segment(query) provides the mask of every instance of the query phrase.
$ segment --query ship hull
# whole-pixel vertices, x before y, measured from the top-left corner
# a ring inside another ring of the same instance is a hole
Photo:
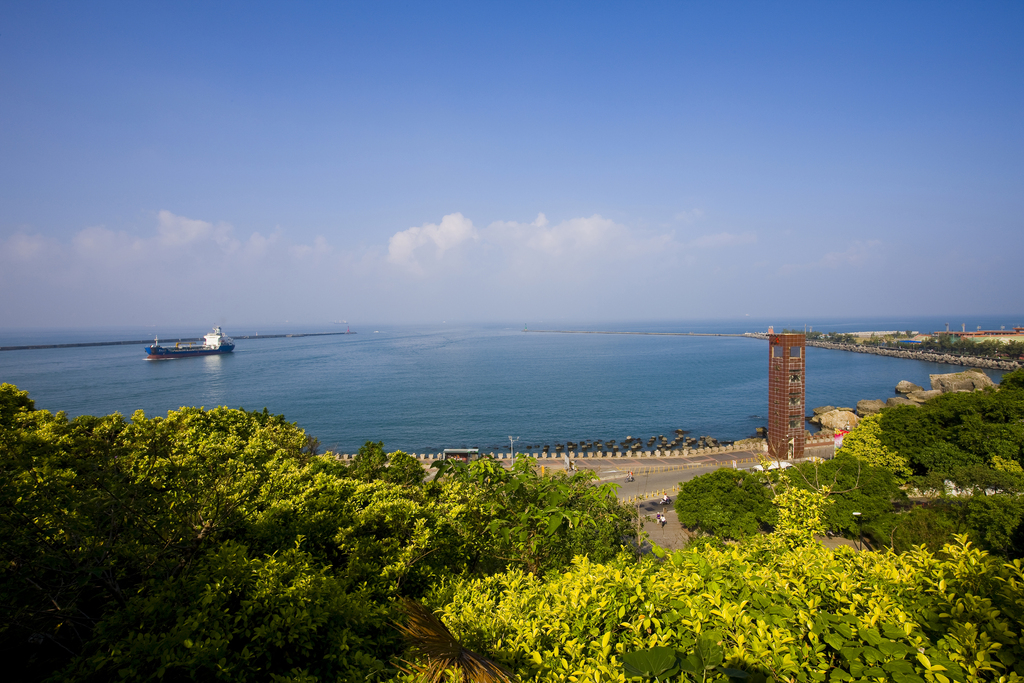
[[[234,348],[234,344],[226,344],[214,349],[197,348],[183,349],[175,349],[151,346],[145,348],[148,354],[146,360],[165,360],[188,357],[215,355],[220,355],[233,352]]]

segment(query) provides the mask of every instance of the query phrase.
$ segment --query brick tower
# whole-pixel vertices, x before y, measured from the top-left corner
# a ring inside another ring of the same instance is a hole
[[[783,460],[803,457],[805,441],[805,334],[772,334],[770,329],[769,372],[769,417],[768,432],[769,458]]]

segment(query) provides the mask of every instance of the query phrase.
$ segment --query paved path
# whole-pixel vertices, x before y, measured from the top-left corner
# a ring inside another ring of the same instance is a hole
[[[725,453],[717,453],[686,457],[638,458],[615,458],[611,459],[597,458],[577,459],[572,462],[579,470],[587,469],[597,473],[602,483],[614,483],[620,485],[617,494],[620,499],[649,498],[659,497],[667,491],[674,497],[673,487],[699,476],[724,467],[732,467],[735,460],[737,468],[749,470],[757,463],[755,451],[737,451]],[[834,448],[830,445],[808,447],[805,452],[806,457],[832,458]],[[547,469],[564,470],[564,464],[560,461],[539,461]],[[625,477],[630,470],[634,473],[634,482],[626,484]]]
[[[644,520],[643,530],[646,534],[648,542],[644,547],[645,552],[650,550],[649,542],[653,542],[664,549],[672,551],[684,549],[688,542],[700,533],[692,533],[680,524],[672,505],[663,508],[655,499],[638,503],[640,515]],[[826,547],[834,550],[842,546],[850,547],[855,550],[860,550],[855,540],[839,537],[816,536],[816,540]],[[662,525],[657,522],[656,517],[657,512],[663,512],[666,518],[666,524]],[[870,546],[865,542],[864,549],[871,550]]]

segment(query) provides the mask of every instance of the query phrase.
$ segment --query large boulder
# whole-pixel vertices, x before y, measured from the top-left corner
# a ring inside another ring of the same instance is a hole
[[[918,407],[921,405],[907,398],[901,397],[892,397],[886,400],[886,407],[892,407],[904,405],[909,405]]]
[[[835,410],[835,406],[823,406],[821,407],[817,407],[813,409],[813,415],[807,418],[807,421],[812,424],[821,427],[821,415]]]
[[[907,394],[906,398],[916,403],[923,403],[942,394],[943,392],[939,390],[930,390],[926,391],[922,390],[921,391],[917,391]]]
[[[930,375],[931,386],[933,390],[938,390],[945,394],[956,391],[973,391],[996,385],[987,375],[978,370],[971,369],[963,372],[944,374],[934,374]]]
[[[858,401],[856,412],[859,417],[864,417],[868,415],[876,414],[886,407],[886,403],[881,400],[866,400]]]
[[[856,427],[859,422],[858,416],[854,413],[849,411],[834,410],[818,416],[823,429],[835,429],[850,430]]]
[[[906,380],[902,380],[895,386],[895,392],[899,394],[909,394],[916,391],[921,391],[923,388]]]

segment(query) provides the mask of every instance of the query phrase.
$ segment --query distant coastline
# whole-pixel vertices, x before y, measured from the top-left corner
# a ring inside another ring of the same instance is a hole
[[[528,332],[558,334],[589,334],[612,335],[631,335],[664,336],[733,337],[743,337],[760,338],[756,334],[750,333],[705,333],[683,332],[656,332],[634,331],[613,331],[591,330],[532,330],[524,328],[523,332]]]
[[[1022,362],[1011,360],[1000,360],[971,356],[964,356],[926,351],[918,351],[906,349],[896,349],[858,344],[846,344],[808,340],[805,345],[821,348],[915,360],[995,370],[1003,370],[1012,371],[1022,367]]]
[[[109,346],[136,345],[146,345],[153,342],[149,339],[135,340],[46,344],[10,346],[0,346],[0,351],[32,350],[74,348]],[[254,340],[263,339],[329,336],[355,334],[355,332],[348,331],[344,332],[330,332],[308,333],[253,335],[234,335],[233,339],[249,339]],[[165,343],[191,342],[202,341],[202,337],[182,338],[164,339]]]
[[[1024,367],[1020,361],[1010,360],[1000,360],[975,356],[962,355],[907,349],[896,349],[858,344],[852,344],[807,340],[805,345],[821,348],[931,362],[987,369],[1012,371]],[[522,331],[555,334],[645,335],[652,336],[734,337],[744,337],[754,339],[768,340],[768,333],[713,333],[671,332],[617,331],[587,330],[533,330],[526,329]]]

